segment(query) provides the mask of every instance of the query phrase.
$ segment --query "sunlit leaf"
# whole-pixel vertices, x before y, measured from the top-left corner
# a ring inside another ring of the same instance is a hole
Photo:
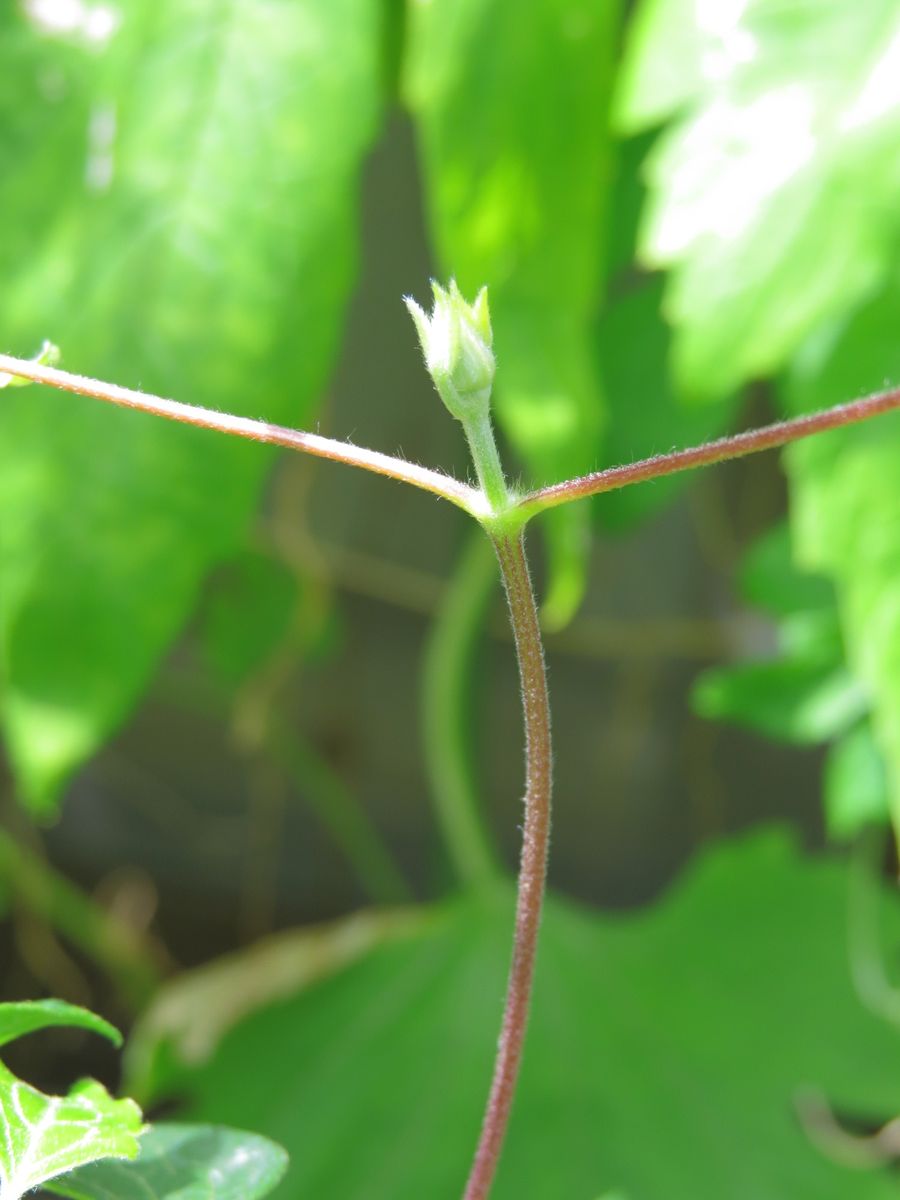
[[[183,399],[298,424],[307,422],[335,349],[354,258],[354,182],[379,114],[379,4],[374,0],[297,1],[244,0],[224,6],[212,0],[136,0],[119,11],[121,22],[104,44],[36,32],[16,4],[0,14],[0,152],[17,166],[0,177],[1,269],[0,334],[5,348],[26,350],[47,334],[65,346],[67,367]],[[272,458],[260,449],[33,387],[0,402],[0,649],[6,741],[22,789],[37,812],[49,812],[66,778],[128,714],[163,652],[189,615],[205,572],[238,545]]]
[[[151,1126],[141,1137],[138,1157],[132,1161],[104,1161],[90,1164],[51,1182],[46,1190],[72,1200],[257,1200],[275,1187],[287,1168],[287,1155],[278,1145],[260,1136],[214,1126],[159,1123]]]
[[[634,131],[675,112],[675,122],[655,147],[647,164],[651,193],[641,241],[646,262],[672,268],[665,308],[677,330],[673,357],[678,375],[692,394],[713,398],[749,377],[778,369],[813,327],[864,299],[891,270],[891,256],[900,222],[896,201],[900,175],[900,12],[892,0],[862,4],[774,3],[770,0],[714,4],[698,0],[645,0],[633,25],[618,107],[624,128]]]
[[[792,1107],[799,1086],[816,1084],[844,1111],[886,1120],[900,1108],[900,1046],[896,1033],[863,1007],[853,991],[841,929],[845,927],[846,873],[838,862],[805,860],[780,837],[770,833],[711,852],[659,906],[628,919],[595,916],[557,899],[544,923],[530,1037],[510,1131],[496,1186],[496,1200],[623,1193],[641,1200],[798,1200],[891,1200],[896,1186],[887,1174],[853,1172],[825,1158],[803,1134]],[[293,1164],[279,1197],[335,1196],[345,1200],[408,1200],[461,1194],[487,1090],[509,955],[511,908],[506,895],[442,908],[417,936],[383,945],[345,969],[240,1021],[205,1064],[177,1062],[178,1032],[144,1045],[141,1056],[156,1054],[156,1083],[189,1097],[191,1115],[258,1128],[288,1146]],[[889,910],[891,938],[900,933],[900,914]]]

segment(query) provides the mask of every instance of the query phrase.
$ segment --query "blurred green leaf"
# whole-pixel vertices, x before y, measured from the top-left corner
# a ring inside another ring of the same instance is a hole
[[[306,423],[330,365],[354,261],[354,181],[379,113],[381,6],[374,0],[217,3],[213,0],[134,0],[105,47],[41,36],[9,5],[0,16],[0,152],[17,166],[0,179],[2,297],[0,320],[4,345],[26,347],[46,333],[65,344],[71,368],[183,399],[293,423]],[[235,549],[252,511],[271,455],[255,447],[33,388],[0,403],[0,662],[6,742],[23,791],[37,813],[49,813],[66,778],[128,714],[162,654],[189,614],[206,570]]]
[[[553,482],[596,466],[605,418],[592,344],[592,320],[600,299],[612,150],[608,122],[612,66],[619,21],[619,0],[537,0],[524,6],[514,0],[463,0],[455,4],[420,4],[410,7],[405,94],[417,122],[431,229],[443,273],[454,275],[467,296],[488,283],[499,368],[496,405],[499,421],[536,482]],[[569,506],[547,521],[552,571],[545,615],[553,626],[564,624],[580,603],[587,543],[585,510]]]
[[[0,1195],[5,1200],[15,1200],[45,1181],[81,1165],[103,1157],[133,1158],[137,1153],[142,1124],[141,1112],[132,1100],[114,1100],[98,1082],[84,1079],[73,1086],[66,1097],[48,1096],[18,1079],[0,1062]],[[113,1026],[89,1011],[57,1000],[0,1004],[0,1046],[31,1032],[53,1026],[73,1026],[90,1030],[119,1044],[122,1038]]]
[[[734,411],[734,403],[712,406],[684,405],[673,387],[668,368],[670,332],[660,313],[662,280],[650,279],[610,304],[600,321],[598,341],[604,389],[611,417],[598,466],[616,465],[702,442],[724,432]],[[675,494],[690,481],[686,473],[607,493],[594,501],[598,518],[605,528],[616,531],[627,529],[671,502]]]
[[[732,721],[778,740],[803,744],[821,742],[845,731],[867,712],[868,700],[865,691],[847,670],[839,665],[812,660],[786,658],[770,662],[754,663],[704,672],[693,687],[691,698],[695,711],[704,718]]]
[[[823,1157],[802,1132],[791,1107],[795,1091],[814,1083],[845,1110],[882,1120],[900,1104],[900,1045],[894,1032],[863,1007],[854,993],[842,943],[847,884],[845,867],[832,860],[803,860],[781,835],[768,834],[721,847],[706,856],[659,906],[629,918],[597,917],[561,901],[552,901],[544,923],[531,1029],[509,1138],[496,1185],[497,1200],[536,1196],[592,1196],[615,1187],[642,1200],[794,1200],[801,1195],[823,1200],[890,1200],[896,1192],[889,1174],[852,1172]],[[417,936],[382,945],[346,969],[239,1022],[207,1062],[189,1069],[176,1058],[177,1033],[142,1048],[156,1057],[159,1082],[188,1097],[196,1116],[257,1127],[289,1146],[294,1166],[279,1196],[339,1196],[343,1200],[409,1200],[460,1193],[473,1150],[489,1079],[509,955],[511,904],[500,894],[494,904],[457,904],[438,910]],[[893,938],[900,932],[896,905],[887,912]]]
[[[836,431],[796,445],[785,455],[791,482],[791,517],[798,561],[808,569],[827,574],[835,583],[850,667],[870,690],[874,736],[886,760],[894,824],[900,829],[900,496],[896,484],[900,462],[900,419],[891,414],[851,430]],[[796,360],[784,390],[790,408],[796,412],[820,407],[882,387],[886,378],[900,378],[900,290],[896,286],[880,295],[848,322],[833,326],[810,341]]]
[[[260,1136],[214,1126],[159,1123],[151,1126],[141,1137],[138,1158],[131,1162],[107,1161],[90,1164],[51,1182],[46,1188],[52,1193],[75,1200],[254,1200],[267,1194],[274,1188],[287,1169],[287,1155],[281,1147]]]
[[[88,1010],[56,999],[38,1000],[0,1004],[0,1047],[24,1035],[46,1028],[64,1026],[82,1028],[96,1033],[108,1039],[118,1046],[123,1042],[118,1030],[102,1018]]]
[[[867,4],[781,4],[759,0],[737,5],[708,5],[646,0],[634,23],[618,106],[624,128],[633,132],[676,110],[680,117],[654,148],[647,165],[651,194],[641,241],[645,262],[672,268],[665,309],[676,328],[674,367],[688,392],[714,398],[750,377],[778,369],[817,323],[847,311],[874,291],[891,271],[900,217],[896,199],[900,182],[900,91],[897,87],[900,12],[893,0],[874,0]]]
[[[836,840],[850,840],[869,824],[886,824],[890,818],[887,780],[883,758],[875,742],[869,722],[865,722],[847,734],[831,747],[825,766],[824,792],[826,823],[829,836]]]
[[[836,603],[834,587],[826,577],[802,571],[795,563],[789,523],[781,520],[755,541],[744,556],[739,569],[738,584],[741,596],[753,605],[779,616],[790,617],[800,613],[822,612],[826,614],[826,620],[830,622]]]
[[[266,553],[245,550],[222,564],[211,579],[209,595],[202,609],[200,633],[205,659],[217,678],[228,687],[238,685],[262,667],[289,635],[298,599],[296,579],[284,563]]]

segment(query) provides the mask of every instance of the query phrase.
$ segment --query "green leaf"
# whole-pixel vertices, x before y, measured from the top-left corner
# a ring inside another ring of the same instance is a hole
[[[724,433],[734,410],[733,401],[719,406],[695,406],[682,403],[671,381],[668,368],[670,332],[660,313],[662,281],[652,278],[610,304],[599,323],[598,340],[604,389],[610,412],[610,421],[598,466],[613,466],[679,447],[688,447]],[[691,477],[686,473],[607,493],[594,501],[597,514],[604,527],[616,531],[627,529],[671,501],[678,490],[684,487]]]
[[[833,663],[804,659],[786,658],[769,662],[747,664],[703,673],[694,685],[691,698],[695,712],[706,718],[731,721],[743,725],[774,739],[802,744],[822,742],[844,732],[868,711],[868,699],[865,691],[846,669]]]
[[[497,1198],[593,1196],[616,1190],[643,1200],[798,1200],[890,1200],[896,1192],[888,1174],[852,1172],[821,1155],[800,1129],[791,1104],[800,1085],[816,1084],[844,1111],[886,1120],[900,1105],[900,1045],[895,1032],[864,1008],[854,992],[840,930],[845,925],[847,880],[844,865],[801,857],[782,836],[768,834],[721,847],[704,858],[659,906],[627,918],[595,915],[559,900],[551,903],[544,922],[533,1013],[521,1084],[494,1194]],[[204,1064],[178,1062],[178,1032],[143,1047],[157,1058],[157,1079],[190,1098],[190,1111],[201,1118],[251,1125],[284,1142],[292,1154],[293,1169],[279,1196],[332,1196],[347,1200],[413,1200],[461,1193],[479,1127],[494,1052],[510,949],[511,905],[499,894],[494,904],[458,903],[439,910],[417,936],[383,944],[345,969],[238,1022]],[[896,903],[885,914],[894,940],[900,932]]]
[[[201,642],[206,660],[216,677],[228,686],[236,686],[263,667],[289,635],[298,600],[296,579],[285,564],[268,554],[246,550],[230,559],[216,572],[202,613]]]
[[[740,566],[738,580],[739,591],[743,598],[755,606],[779,616],[790,617],[798,613],[819,612],[830,615],[835,609],[836,599],[833,585],[826,577],[809,573],[798,568],[794,556],[788,521],[780,521],[759,538],[745,554]]]
[[[104,47],[37,35],[15,5],[0,15],[0,153],[17,167],[0,178],[1,337],[6,346],[27,346],[48,332],[65,345],[70,368],[216,407],[295,424],[307,423],[332,359],[355,261],[355,177],[380,115],[380,5],[374,0],[234,1],[137,0],[119,10],[121,25]],[[39,389],[4,394],[0,410],[0,666],[4,688],[2,713],[7,745],[22,790],[37,813],[50,813],[66,779],[128,715],[165,650],[189,616],[205,573],[239,546],[273,456],[262,449]]]
[[[806,568],[827,574],[835,583],[850,668],[870,689],[875,739],[886,760],[894,824],[900,829],[900,495],[895,484],[900,466],[900,418],[885,416],[856,428],[823,435],[795,446],[785,455],[791,483],[791,520],[798,561]],[[793,412],[817,408],[882,387],[885,379],[900,378],[900,340],[896,334],[900,292],[896,286],[884,292],[847,323],[834,326],[811,339],[797,359],[784,389]]]
[[[651,196],[641,237],[642,257],[650,265],[671,267],[665,310],[676,328],[674,366],[687,391],[704,398],[717,396],[752,376],[777,370],[814,327],[865,299],[893,271],[892,255],[900,222],[896,199],[900,178],[900,89],[896,88],[900,14],[894,0],[874,0],[866,4],[775,4],[762,0],[736,5],[706,5],[646,0],[633,29],[619,106],[623,127],[634,132],[675,109],[680,115],[654,148],[647,165]],[[684,21],[692,26],[674,38],[671,31]]]
[[[73,1086],[66,1097],[50,1097],[18,1079],[0,1062],[0,1195],[5,1200],[15,1200],[46,1180],[96,1159],[110,1156],[130,1158],[137,1154],[142,1122],[140,1110],[132,1100],[114,1100],[98,1082],[84,1079]],[[0,1046],[34,1031],[53,1026],[74,1026],[95,1032],[119,1045],[122,1037],[112,1025],[89,1011],[57,1000],[0,1004]]]
[[[443,275],[454,275],[467,296],[488,284],[497,359],[496,409],[500,424],[536,482],[552,482],[595,467],[604,423],[603,402],[592,347],[592,320],[602,288],[605,226],[611,159],[608,119],[610,83],[619,16],[618,0],[537,0],[524,6],[514,0],[463,0],[455,4],[417,4],[410,8],[405,93],[417,125],[431,232]],[[553,570],[547,607],[552,624],[562,625],[577,606],[583,586],[586,512],[570,507],[547,522]]]
[[[890,818],[888,787],[884,761],[875,742],[870,724],[865,722],[847,734],[830,749],[825,768],[824,791],[826,822],[829,837],[836,840],[850,840],[870,824],[886,824]]]
[[[47,1190],[72,1200],[256,1200],[274,1188],[287,1169],[287,1155],[281,1147],[260,1136],[214,1126],[162,1123],[151,1125],[141,1137],[138,1158],[130,1162],[106,1161],[85,1166],[49,1184]]]
[[[118,1030],[107,1021],[86,1009],[55,999],[0,1004],[0,1046],[32,1032],[51,1027],[68,1026],[86,1029],[107,1038],[117,1046],[122,1045],[122,1037]]]
[[[19,1080],[0,1063],[0,1193],[4,1200],[15,1200],[45,1181],[96,1159],[105,1157],[132,1158],[138,1153],[138,1138],[142,1129],[141,1112],[133,1100],[114,1100],[100,1083],[85,1079],[73,1086],[65,1097],[50,1097]]]

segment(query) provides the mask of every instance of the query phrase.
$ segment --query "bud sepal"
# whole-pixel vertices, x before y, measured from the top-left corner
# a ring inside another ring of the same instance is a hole
[[[415,323],[424,355],[427,369],[446,407],[456,419],[465,422],[484,417],[489,413],[491,391],[495,370],[495,361],[492,348],[493,339],[486,288],[482,288],[471,305],[464,298],[453,279],[447,289],[432,281],[434,305],[430,316],[411,297],[405,297],[405,302]]]

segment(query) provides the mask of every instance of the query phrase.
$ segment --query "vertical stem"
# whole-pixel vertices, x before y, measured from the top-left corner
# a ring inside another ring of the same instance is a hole
[[[494,513],[502,513],[509,505],[509,495],[495,439],[489,412],[462,422],[481,489]]]
[[[545,883],[550,826],[551,790],[551,745],[549,704],[542,644],[536,607],[521,532],[511,536],[497,535],[494,542],[508,599],[522,686],[526,748],[525,822],[518,886],[512,962],[494,1072],[478,1145],[463,1200],[485,1200],[489,1195],[507,1128],[519,1070],[527,1021]]]
[[[499,868],[480,813],[472,749],[472,679],[479,638],[497,583],[496,559],[479,528],[465,546],[430,631],[426,647],[421,695],[422,721],[426,769],[436,813],[451,863],[460,881],[468,887],[482,888],[496,879]]]

